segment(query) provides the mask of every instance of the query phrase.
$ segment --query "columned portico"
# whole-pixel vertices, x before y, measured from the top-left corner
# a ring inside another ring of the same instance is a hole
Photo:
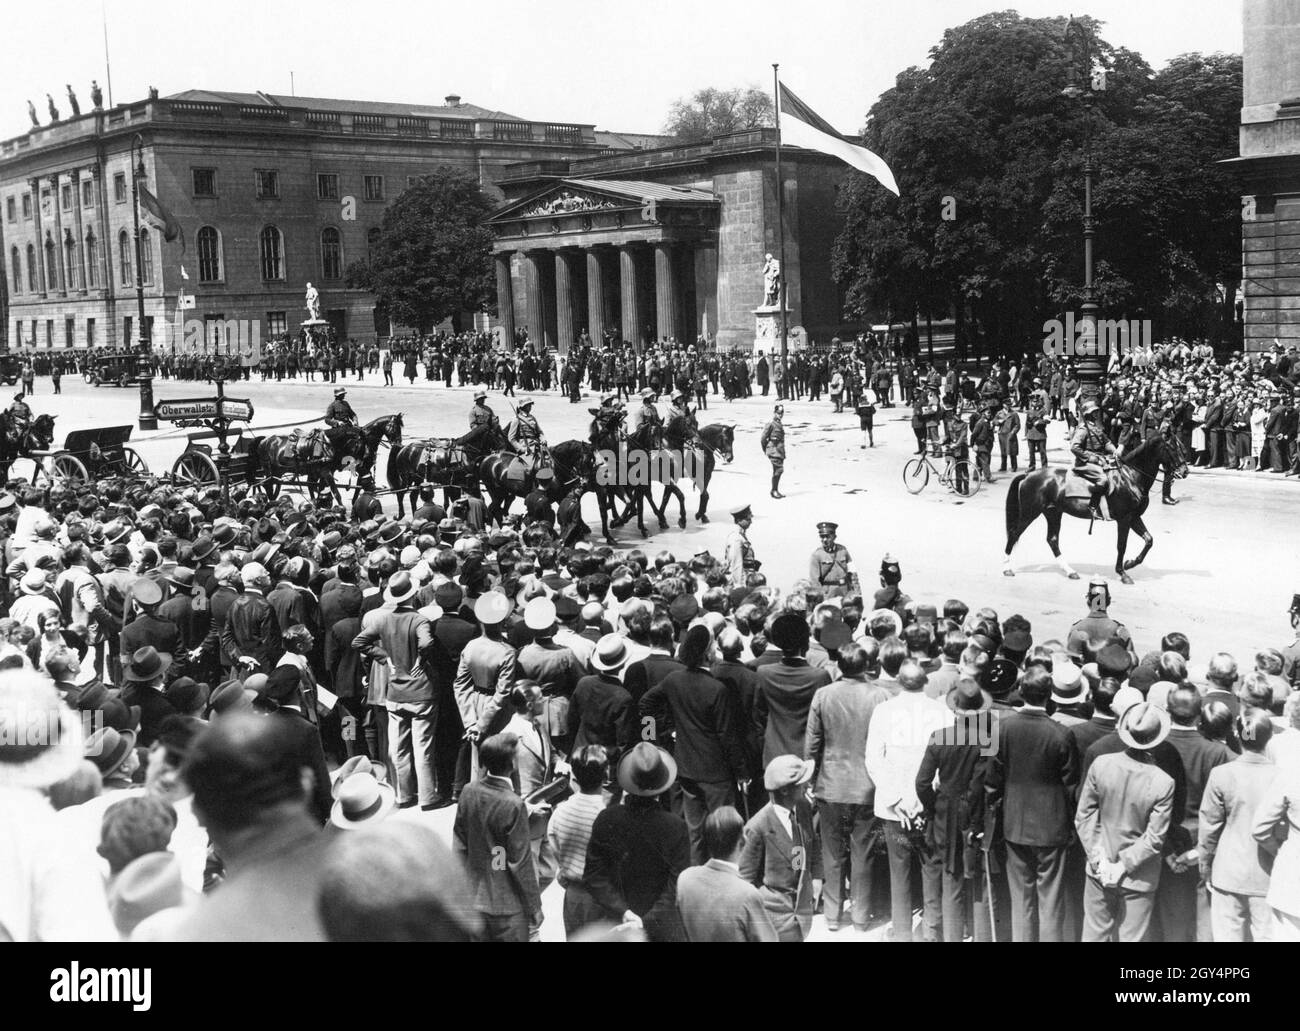
[[[640,301],[640,285],[635,250],[630,244],[619,247],[620,293],[622,309],[621,324],[621,333],[624,341],[631,342],[638,352],[641,350],[642,320]]]
[[[557,347],[561,354],[567,353],[569,349],[576,341],[578,330],[575,314],[575,294],[574,290],[576,253],[566,250],[557,250],[555,254],[556,313],[557,325]]]
[[[494,257],[498,306],[498,317],[501,330],[501,343],[508,348],[514,348],[515,332],[514,299],[511,272],[511,252],[499,252]]]
[[[681,341],[681,295],[679,279],[677,272],[675,248],[670,242],[659,242],[654,245],[655,271],[656,319],[657,336],[662,339],[674,338]]]
[[[609,325],[610,317],[605,280],[605,270],[606,258],[605,253],[600,247],[592,247],[585,250],[587,285],[588,332],[593,342],[600,343]]]
[[[527,310],[525,314],[525,325],[531,341],[539,346],[546,340],[546,308],[543,272],[540,266],[540,259],[545,257],[544,252],[536,251],[524,252],[524,264],[527,304]]]

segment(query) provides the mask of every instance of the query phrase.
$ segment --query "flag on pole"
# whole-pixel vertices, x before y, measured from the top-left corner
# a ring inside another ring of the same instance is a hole
[[[806,148],[834,156],[871,176],[897,196],[899,190],[891,170],[883,159],[868,149],[848,142],[838,132],[787,88],[784,83],[779,83],[779,98],[778,117],[782,143]]]
[[[185,250],[185,239],[179,222],[144,185],[140,184],[138,188],[141,211],[141,216],[161,230],[165,240],[170,242],[180,239],[183,254]]]

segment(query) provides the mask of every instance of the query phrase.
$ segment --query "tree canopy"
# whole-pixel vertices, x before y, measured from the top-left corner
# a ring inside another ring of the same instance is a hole
[[[757,127],[774,125],[774,110],[771,94],[751,85],[744,88],[720,89],[711,87],[698,90],[688,98],[680,99],[673,103],[663,132],[683,142],[695,142],[709,139],[714,136]]]
[[[1094,166],[1095,282],[1104,318],[1151,318],[1157,333],[1219,336],[1240,274],[1240,202],[1233,176],[1216,162],[1235,156],[1241,93],[1241,58],[1237,55],[1183,55],[1155,73],[1139,54],[1105,41],[1095,21],[1079,19],[1091,37],[1091,67],[1106,69],[1106,90],[1090,91],[1088,73],[1081,70],[1082,98],[1062,94],[1077,58],[1065,41],[1065,18],[1024,19],[1014,12],[998,12],[946,31],[927,68],[909,67],[869,111],[864,142],[889,162],[902,193],[897,200],[864,175],[852,175],[841,190],[840,205],[847,222],[835,246],[834,267],[850,316],[909,320],[914,314],[956,317],[971,339],[983,339],[985,351],[1019,350],[1042,338],[1042,322],[1081,304],[1083,275],[1082,221],[1084,156],[1088,139]],[[1216,299],[1216,283],[1226,287],[1227,304]]]
[[[388,206],[366,259],[350,264],[346,273],[348,286],[364,288],[376,296],[378,305],[394,322],[428,332],[449,317],[458,332],[460,314],[481,310],[495,300],[491,252],[492,234],[482,222],[495,208],[492,198],[481,189],[474,175],[450,166],[440,166],[413,183]]]

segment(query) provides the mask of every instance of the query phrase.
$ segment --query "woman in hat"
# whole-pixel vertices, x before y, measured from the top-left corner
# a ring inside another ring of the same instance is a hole
[[[676,764],[671,755],[649,742],[637,743],[619,762],[617,780],[625,796],[624,805],[605,808],[594,821],[588,846],[583,882],[606,918],[624,926],[643,928],[650,941],[684,941],[685,936],[676,904],[677,876],[691,864],[689,832],[684,821],[664,808],[661,799],[676,780]]]

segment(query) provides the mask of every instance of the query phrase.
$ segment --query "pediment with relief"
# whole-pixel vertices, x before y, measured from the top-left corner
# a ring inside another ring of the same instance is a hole
[[[564,189],[539,200],[519,213],[526,217],[539,217],[590,211],[611,209],[616,207],[615,203],[607,198],[571,189]]]

